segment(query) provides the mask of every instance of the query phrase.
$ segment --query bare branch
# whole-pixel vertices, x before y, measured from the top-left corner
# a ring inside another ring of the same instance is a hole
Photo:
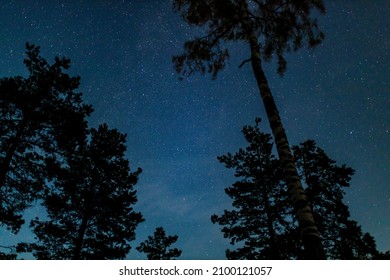
[[[247,63],[251,61],[251,58],[244,60],[239,66],[238,68],[240,68],[246,64]]]

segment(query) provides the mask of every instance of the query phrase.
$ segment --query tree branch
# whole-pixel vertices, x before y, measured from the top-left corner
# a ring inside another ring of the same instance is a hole
[[[251,61],[251,58],[244,60],[239,66],[238,68],[241,68],[242,67],[247,63]]]

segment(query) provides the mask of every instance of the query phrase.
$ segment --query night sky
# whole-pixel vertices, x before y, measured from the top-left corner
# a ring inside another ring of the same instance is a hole
[[[210,216],[231,207],[231,201],[223,190],[234,182],[233,170],[227,169],[215,158],[228,152],[234,153],[246,144],[241,130],[244,125],[253,125],[256,117],[262,117],[264,131],[270,132],[261,100],[249,64],[239,69],[240,63],[249,57],[249,47],[243,44],[232,44],[229,65],[213,82],[209,76],[196,75],[180,82],[171,62],[172,56],[183,52],[183,43],[201,32],[190,27],[172,11],[172,0],[132,1],[4,1],[0,0],[0,78],[27,74],[23,61],[26,41],[41,46],[41,55],[51,63],[55,56],[66,56],[72,60],[71,74],[82,76],[80,89],[86,103],[92,104],[95,110],[88,122],[92,128],[104,122],[127,135],[128,149],[127,156],[134,171],[138,166],[144,170],[136,187],[139,201],[134,208],[142,212],[146,221],[139,225],[129,259],[145,259],[134,248],[159,226],[163,226],[168,234],[180,236],[175,246],[183,250],[181,259],[225,259],[225,251],[229,244],[220,231],[219,226],[211,223]],[[325,41],[313,51],[302,50],[287,56],[287,71],[283,78],[277,75],[275,61],[265,65],[265,70],[291,144],[298,144],[312,138],[331,158],[356,170],[344,199],[350,208],[352,218],[358,221],[364,231],[374,235],[379,251],[390,251],[390,2],[386,0],[354,0],[332,1],[325,1],[328,13],[318,19],[325,34]],[[32,235],[27,227],[16,237],[2,230],[0,234],[0,245],[13,244],[17,241],[32,241]],[[27,211],[27,218],[42,214],[42,210],[38,207]]]

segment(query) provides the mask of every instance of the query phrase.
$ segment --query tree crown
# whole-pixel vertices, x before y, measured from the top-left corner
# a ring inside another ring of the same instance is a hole
[[[184,47],[185,51],[182,55],[174,56],[173,61],[177,72],[184,76],[197,72],[204,73],[211,73],[213,78],[217,77],[218,72],[224,68],[229,57],[229,50],[222,44],[229,41],[240,41],[249,42],[250,36],[256,36],[258,44],[257,48],[264,60],[269,61],[272,57],[277,56],[279,74],[284,74],[286,67],[285,53],[298,50],[305,44],[312,49],[323,41],[324,35],[319,29],[317,21],[313,16],[314,12],[325,13],[325,8],[322,0],[207,0],[203,1],[191,0],[174,0],[174,11],[178,12],[187,23],[204,28],[207,35],[185,42]]]

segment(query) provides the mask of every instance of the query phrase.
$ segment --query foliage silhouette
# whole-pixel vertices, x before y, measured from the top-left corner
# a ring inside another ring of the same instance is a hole
[[[144,252],[147,256],[148,260],[171,260],[175,258],[180,257],[182,251],[176,248],[168,248],[177,241],[178,237],[177,235],[173,236],[167,236],[163,227],[158,227],[155,231],[153,236],[149,236],[147,240],[143,242],[136,248],[139,252]]]
[[[272,143],[271,136],[260,131],[259,127],[260,119],[256,119],[255,127],[245,126],[242,131],[249,145],[245,149],[241,149],[234,155],[229,153],[218,158],[227,168],[235,168],[235,176],[243,179],[225,189],[226,194],[233,199],[234,210],[225,210],[222,216],[212,215],[212,222],[223,226],[222,230],[225,238],[229,238],[232,245],[244,243],[241,247],[234,250],[227,250],[226,255],[228,259],[287,259],[292,258],[291,253],[284,249],[289,241],[284,235],[292,225],[288,220],[292,209],[286,204],[287,194],[282,179],[282,171],[279,161],[272,155]]]
[[[348,206],[344,204],[343,199],[345,193],[344,188],[349,187],[349,183],[354,172],[354,170],[346,165],[338,166],[335,161],[330,159],[323,150],[316,146],[315,141],[309,140],[303,143],[299,146],[294,146],[293,151],[301,178],[305,182],[307,195],[310,202],[313,206],[314,217],[320,230],[323,240],[325,254],[328,258],[337,259],[371,259],[378,254],[373,237],[367,233],[363,234],[359,225],[354,221],[350,220],[350,215]]]
[[[283,74],[286,69],[285,53],[298,50],[306,44],[308,48],[313,48],[321,42],[324,36],[318,27],[316,20],[312,18],[313,10],[324,14],[325,10],[322,0],[282,0],[278,1],[262,0],[257,1],[237,0],[207,0],[203,1],[191,0],[174,0],[174,11],[179,12],[187,23],[201,27],[205,30],[206,35],[184,43],[185,54],[172,57],[177,72],[183,75],[190,75],[196,72],[211,74],[214,79],[225,66],[230,52],[222,44],[231,41],[244,41],[250,48],[250,59],[245,60],[241,66],[247,62],[251,62],[252,68],[265,108],[288,187],[290,201],[299,224],[301,237],[304,244],[306,259],[324,259],[324,254],[318,229],[314,221],[312,212],[300,181],[283,125],[262,66],[262,60],[267,61],[276,56],[278,63],[278,73]]]
[[[231,244],[236,245],[235,250],[227,250],[226,254],[228,259],[288,259],[305,258],[302,245],[299,241],[299,235],[292,209],[286,207],[287,193],[285,182],[282,175],[280,161],[275,159],[272,153],[272,143],[270,135],[261,132],[259,128],[260,119],[256,119],[256,126],[244,126],[243,133],[249,145],[245,149],[241,149],[234,155],[228,154],[218,158],[226,167],[235,169],[235,176],[242,179],[224,191],[233,199],[233,210],[225,210],[222,216],[212,215],[212,222],[220,224],[225,238],[230,238]],[[351,220],[348,208],[342,201],[345,193],[343,188],[348,187],[353,173],[353,169],[344,165],[338,166],[335,161],[330,159],[323,150],[317,147],[314,141],[309,140],[298,146],[294,146],[293,150],[300,177],[304,183],[306,193],[313,209],[314,216],[323,238],[325,257],[331,259],[373,259],[387,256],[377,251],[374,238],[368,233],[363,233],[356,221]]]
[[[24,61],[29,73],[27,79],[20,76],[0,79],[0,226],[5,226],[16,234],[24,222],[22,216],[23,212],[39,195],[44,188],[46,181],[49,180],[46,161],[55,161],[67,141],[79,141],[87,127],[86,118],[92,111],[91,106],[83,104],[80,93],[75,92],[79,84],[79,77],[71,77],[63,71],[70,67],[70,59],[56,57],[54,63],[50,65],[45,59],[40,56],[40,48],[26,43],[26,57]]]
[[[43,221],[37,218],[31,222],[31,226],[38,242],[32,243],[22,243],[18,245],[18,252],[31,252],[38,259],[123,259],[131,248],[129,242],[135,239],[135,228],[143,219],[141,214],[132,208],[137,201],[136,192],[133,187],[137,182],[141,169],[131,173],[128,160],[123,157],[126,151],[126,135],[120,133],[115,129],[110,129],[104,124],[97,129],[90,129],[89,133],[85,135],[84,142],[77,145],[68,145],[64,158],[65,162],[62,166],[57,166],[55,178],[45,194],[43,204],[46,208],[49,220]]]
[[[15,247],[13,246],[0,246],[0,248],[8,250],[8,252],[0,252],[0,260],[15,260],[17,256],[17,254],[15,252]]]
[[[349,187],[351,178],[354,173],[353,169],[344,165],[338,166],[334,160],[330,159],[322,149],[318,147],[313,140],[308,140],[298,146],[293,146],[293,152],[299,171],[300,176],[305,184],[305,189],[309,200],[313,207],[314,217],[320,230],[323,240],[325,254],[328,258],[335,259],[373,259],[378,253],[374,238],[368,233],[363,233],[357,222],[350,219],[349,207],[342,201],[345,194],[344,188]]]
[[[385,251],[387,252],[379,252],[379,254],[373,259],[378,260],[390,260],[390,251]]]

